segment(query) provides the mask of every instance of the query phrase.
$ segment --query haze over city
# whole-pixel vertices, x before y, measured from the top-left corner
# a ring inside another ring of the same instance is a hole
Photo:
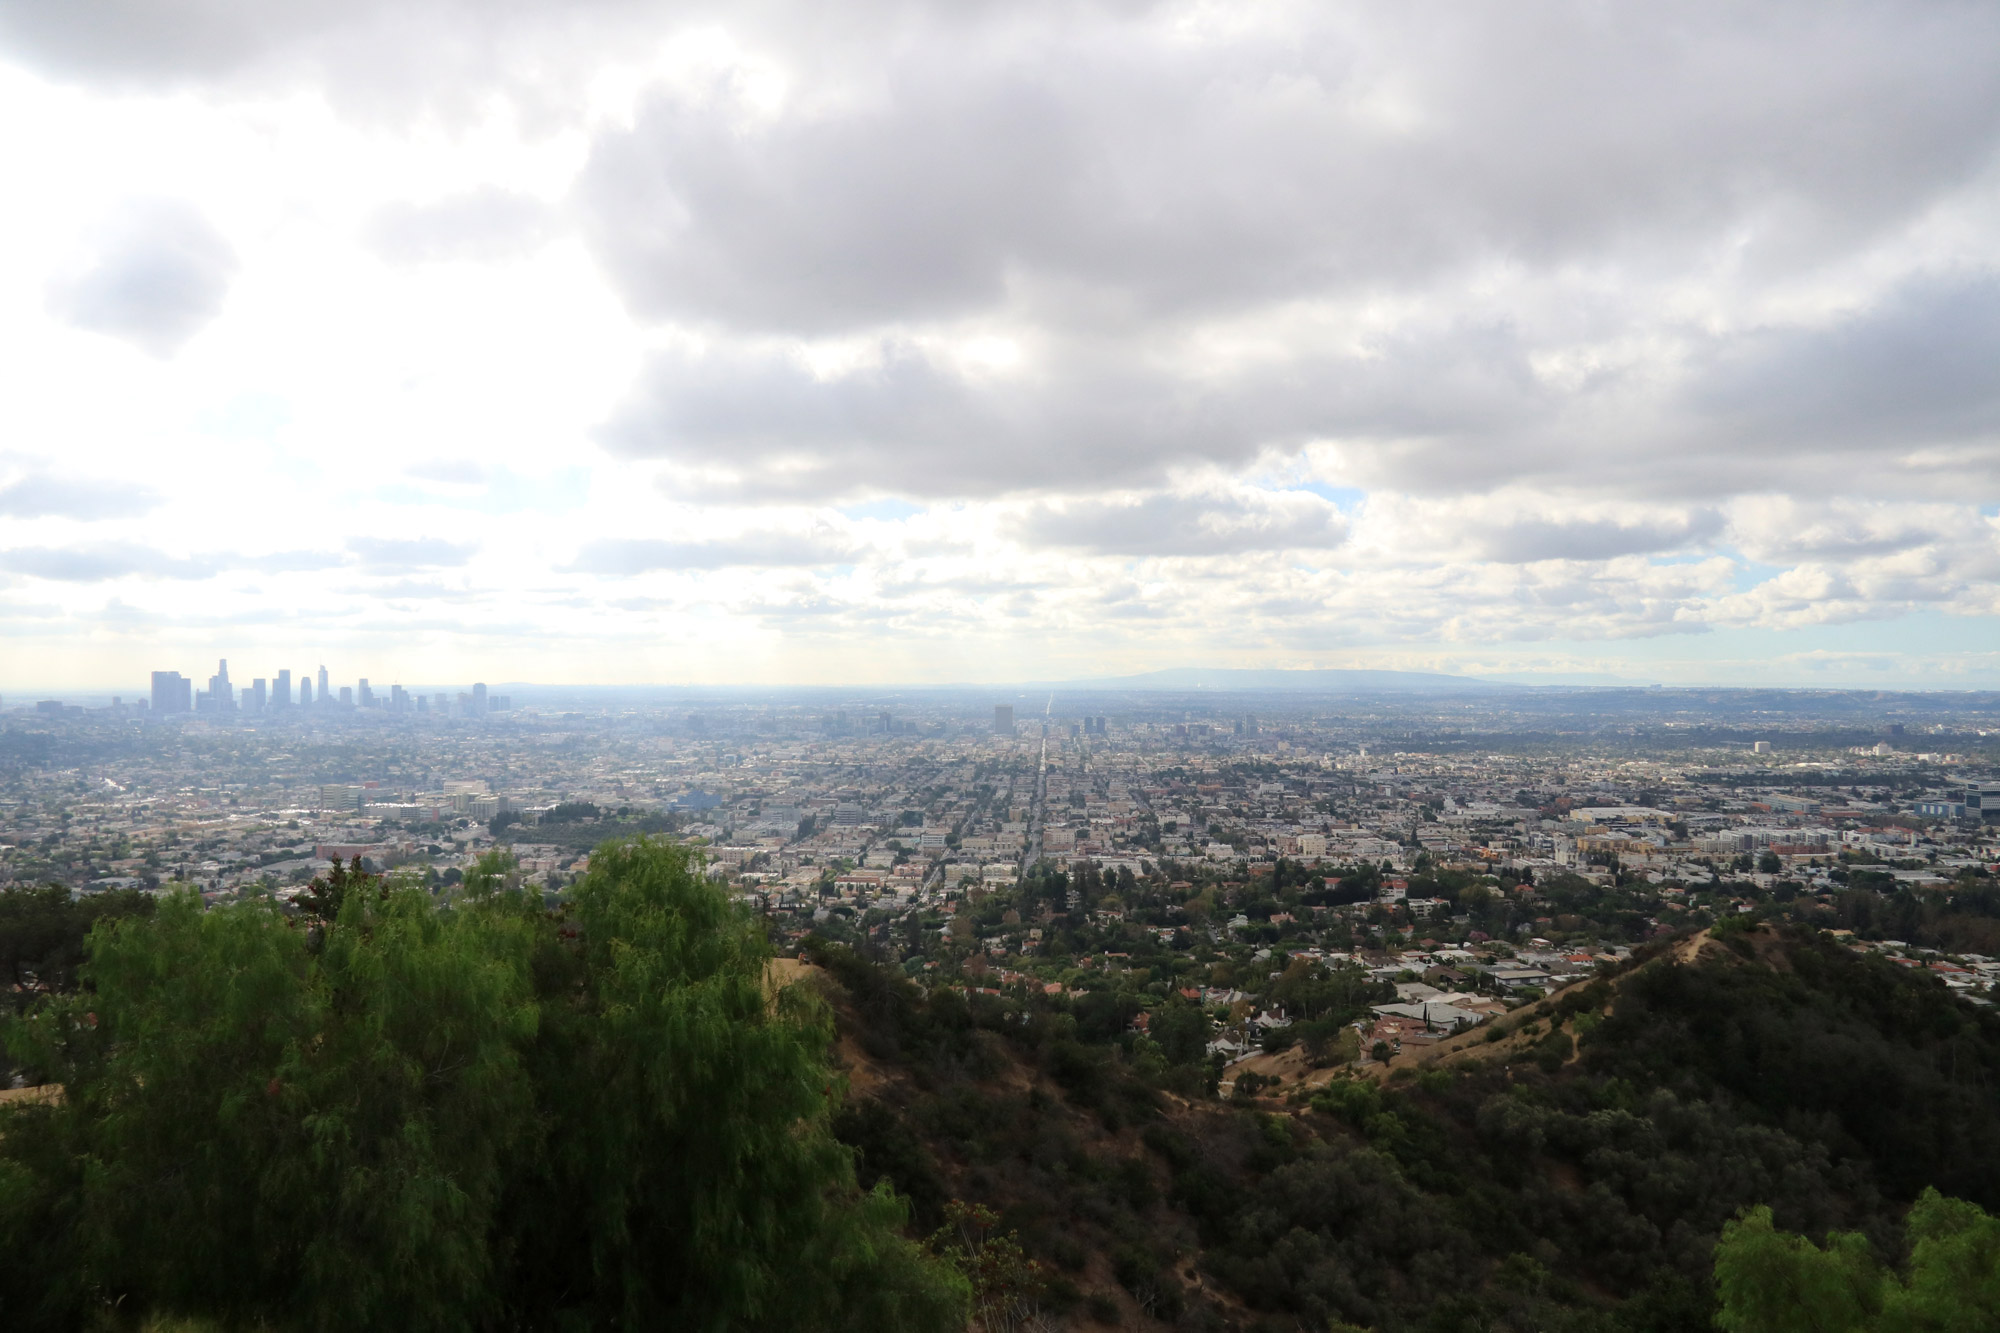
[[[0,6],[0,140],[12,201],[0,222],[0,618],[8,645],[0,692],[140,695],[154,669],[204,678],[227,656],[245,679],[329,661],[379,682],[939,683],[1061,680],[1193,667],[1398,669],[1548,681],[1972,688],[2000,686],[2000,377],[1998,10],[1974,4],[1387,7],[465,4]]]

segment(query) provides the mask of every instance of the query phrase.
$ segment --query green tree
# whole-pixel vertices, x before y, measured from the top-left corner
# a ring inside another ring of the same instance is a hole
[[[2000,1327],[2000,1221],[1970,1202],[1948,1198],[1928,1188],[1913,1206],[1906,1222],[1912,1251],[1907,1282],[1890,1284],[1885,1295],[1883,1328],[1901,1333],[1971,1333]]]
[[[1907,1226],[1911,1249],[1906,1277],[1878,1266],[1866,1239],[1858,1233],[1829,1233],[1825,1247],[1774,1228],[1770,1208],[1759,1206],[1725,1227],[1716,1251],[1716,1287],[1722,1305],[1716,1321],[1729,1333],[1971,1333],[2000,1327],[2000,1222],[1973,1204],[1926,1190],[1909,1212]]]
[[[1197,1006],[1186,1002],[1174,1001],[1155,1011],[1151,1019],[1149,1034],[1159,1045],[1162,1054],[1170,1064],[1181,1065],[1197,1063],[1205,1056],[1211,1025],[1205,1012]]]
[[[826,1123],[837,1089],[825,1063],[826,1012],[806,990],[767,991],[768,951],[750,919],[701,878],[680,848],[644,841],[600,848],[572,906],[556,912],[497,885],[442,906],[419,888],[347,879],[332,917],[307,923],[260,902],[207,910],[193,893],[170,897],[155,918],[102,925],[91,935],[85,978],[95,992],[46,1000],[8,1035],[22,1067],[64,1086],[62,1099],[0,1111],[0,1324],[23,1328],[78,1328],[101,1310],[283,1329],[544,1327],[947,1328],[962,1323],[966,1283],[902,1236],[903,1206],[886,1188],[864,1195]]]
[[[1881,1278],[1865,1238],[1855,1233],[1830,1235],[1824,1250],[1803,1237],[1776,1230],[1769,1207],[1760,1206],[1725,1226],[1716,1250],[1715,1281],[1722,1308],[1716,1320],[1727,1333],[1846,1333],[1870,1328],[1881,1307]]]

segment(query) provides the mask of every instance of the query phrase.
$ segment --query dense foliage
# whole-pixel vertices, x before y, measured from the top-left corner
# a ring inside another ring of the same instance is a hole
[[[0,1325],[73,1329],[120,1316],[197,1317],[241,1328],[952,1328],[961,1325],[966,1282],[903,1237],[904,1205],[886,1191],[857,1191],[848,1154],[826,1130],[837,1091],[824,1059],[831,1027],[811,993],[767,984],[768,950],[758,929],[693,872],[683,850],[642,840],[598,849],[589,875],[559,911],[506,891],[471,894],[442,906],[425,891],[350,875],[322,887],[297,916],[257,901],[207,911],[193,894],[168,897],[156,915],[99,926],[90,938],[85,991],[48,999],[8,1034],[20,1065],[63,1086],[61,1099],[11,1105],[0,1126]]]
[[[928,994],[848,950],[822,943],[816,951],[850,997],[839,1006],[861,1056],[898,1075],[843,1109],[835,1129],[859,1149],[863,1179],[887,1178],[926,1209],[958,1195],[987,1205],[1050,1272],[1046,1302],[1087,1312],[1109,1289],[1122,1305],[1190,1328],[1325,1327],[1332,1321],[1384,1330],[1653,1330],[1709,1328],[1716,1308],[1715,1243],[1743,1209],[1766,1206],[1781,1225],[1817,1236],[1852,1230],[1884,1265],[1905,1251],[1904,1213],[1929,1184],[1987,1205],[2000,1152],[1992,1123],[2000,1021],[1951,998],[1935,979],[1795,933],[1734,931],[1734,948],[1689,965],[1663,954],[1564,996],[1540,1037],[1506,1059],[1478,1059],[1386,1084],[1344,1077],[1304,1101],[1181,1101],[1167,1067],[1148,1061],[1147,1039],[1097,1020],[1120,1011],[1117,995],[985,994],[935,986]]]
[[[1759,1208],[1727,1226],[1717,1250],[1716,1274],[1722,1307],[1717,1321],[1727,1333],[1974,1333],[2000,1327],[2000,1222],[1976,1206],[1926,1189],[1908,1215],[1909,1258],[1906,1275],[1879,1264],[1866,1237],[1853,1233],[1828,1235],[1824,1247],[1775,1229],[1769,1208]]]

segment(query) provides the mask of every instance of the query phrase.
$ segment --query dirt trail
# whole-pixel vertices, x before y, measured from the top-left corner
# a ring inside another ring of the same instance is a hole
[[[1711,937],[1709,929],[1704,928],[1676,946],[1675,956],[1677,961],[1683,964],[1692,964],[1696,962],[1703,946],[1709,942]]]

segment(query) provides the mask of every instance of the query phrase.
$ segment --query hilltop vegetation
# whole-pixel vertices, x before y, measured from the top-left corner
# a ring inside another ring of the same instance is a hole
[[[1101,1001],[919,989],[841,946],[820,946],[862,1096],[849,1101],[835,1129],[859,1150],[863,1179],[888,1178],[923,1211],[961,1194],[992,1207],[1046,1269],[1045,1303],[1078,1319],[1273,1329],[1338,1322],[1382,1329],[1697,1329],[1711,1326],[1715,1242],[1741,1209],[1766,1205],[1782,1227],[1816,1236],[1851,1229],[1886,1261],[1904,1253],[1902,1214],[1927,1185],[1991,1209],[2000,1201],[1994,1091],[2000,1071],[2000,1020],[1951,998],[1936,980],[1831,945],[1806,931],[1736,930],[1685,965],[1660,948],[1618,976],[1577,987],[1538,1015],[1532,1041],[1470,1046],[1450,1062],[1385,1084],[1349,1078],[1283,1099],[1206,1100],[1147,1050],[1147,1039],[1092,1022]]]
[[[1761,1293],[1833,1284],[1863,1319],[1917,1317],[1999,1271],[2000,1247],[1979,1210],[2000,1208],[2000,1018],[1951,996],[1934,976],[1849,951],[1806,927],[1728,924],[1705,936],[1656,944],[1425,1065],[1260,1096],[1255,1080],[1219,1082],[1202,1011],[1172,997],[1144,1012],[1121,991],[922,985],[848,945],[821,939],[777,973],[761,925],[693,872],[686,851],[641,840],[599,847],[586,880],[554,910],[482,873],[455,899],[344,872],[289,909],[255,902],[205,910],[191,894],[94,926],[87,959],[7,1029],[15,1066],[64,1094],[12,1103],[0,1117],[0,1315],[9,1328],[76,1329],[182,1317],[225,1328],[959,1328],[974,1309],[986,1328],[1376,1329],[1383,1333],[1630,1333],[1709,1328],[1720,1310],[1740,1333],[1774,1329]],[[1352,975],[1299,961],[1272,982],[1305,1025],[1339,1022],[1374,998]]]
[[[92,934],[85,990],[49,998],[7,1032],[15,1061],[64,1095],[8,1107],[0,1133],[0,1326],[69,1330],[155,1316],[204,1319],[224,1328],[953,1328],[961,1325],[967,1285],[954,1268],[903,1238],[900,1202],[856,1189],[848,1157],[826,1130],[833,1105],[826,1010],[804,991],[769,992],[763,934],[698,876],[680,848],[642,841],[599,849],[591,873],[561,910],[545,911],[539,898],[491,891],[441,903],[421,889],[348,874],[323,884],[298,915],[256,901],[208,910],[190,893]]]

